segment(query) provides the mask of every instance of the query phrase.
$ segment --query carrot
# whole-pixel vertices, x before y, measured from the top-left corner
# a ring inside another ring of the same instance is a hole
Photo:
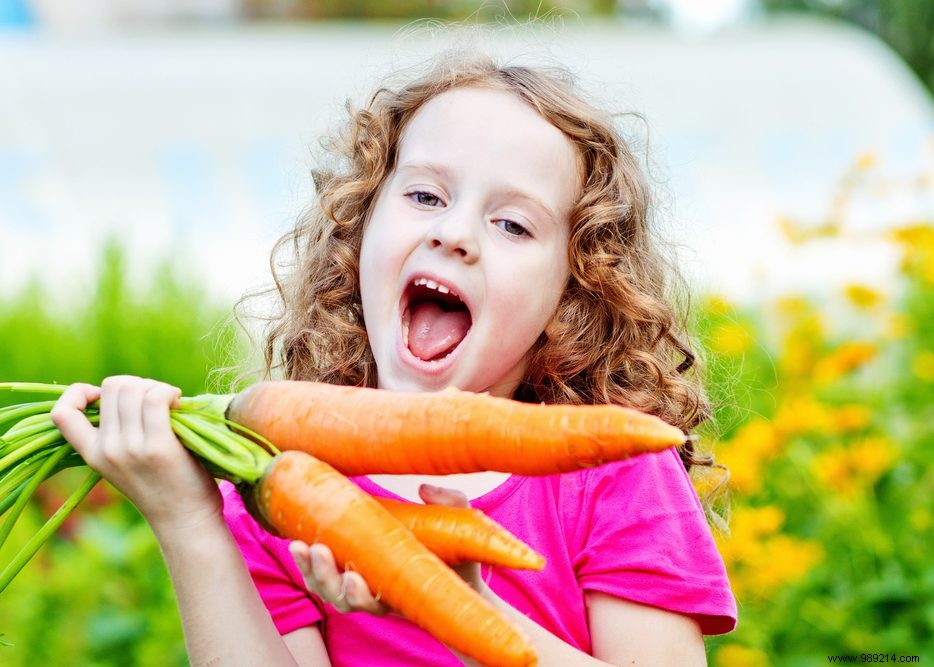
[[[581,406],[524,404],[518,401],[451,389],[436,393],[408,393],[298,381],[271,381],[255,384],[234,397],[227,410],[227,418],[267,438],[283,450],[301,450],[327,462],[346,475],[377,473],[451,474],[489,470],[529,475],[544,475],[579,469],[683,444],[686,438],[681,430],[645,413],[613,405]]]
[[[542,570],[545,564],[544,558],[480,510],[403,502],[385,498],[375,499],[395,518],[408,528],[420,542],[449,565],[455,565],[468,561],[474,561],[516,569]]]
[[[504,616],[423,545],[374,499],[327,464],[301,452],[284,452],[273,459],[263,476],[244,499],[251,512],[258,513],[262,523],[281,536],[310,543],[321,542],[330,548],[340,566],[358,571],[376,590],[381,599],[450,647],[487,665],[508,667],[534,665],[537,661],[534,650],[526,637]]]

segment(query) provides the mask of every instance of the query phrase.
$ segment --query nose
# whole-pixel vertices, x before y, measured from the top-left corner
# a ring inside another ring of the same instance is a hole
[[[480,216],[472,217],[462,212],[451,211],[437,220],[428,231],[426,241],[431,248],[459,256],[466,262],[473,263],[479,257],[479,243],[477,237],[477,227]]]

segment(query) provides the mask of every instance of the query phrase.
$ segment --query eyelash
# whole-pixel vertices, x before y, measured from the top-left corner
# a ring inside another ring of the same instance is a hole
[[[439,197],[427,191],[414,191],[404,195],[408,198],[412,199],[417,203],[424,206],[433,206],[420,201],[422,195],[424,195],[439,202],[441,201]],[[506,219],[500,220],[508,225],[513,225],[519,228],[520,232],[515,234],[508,231],[504,227],[504,231],[512,236],[531,236],[530,232],[522,225],[514,221]]]

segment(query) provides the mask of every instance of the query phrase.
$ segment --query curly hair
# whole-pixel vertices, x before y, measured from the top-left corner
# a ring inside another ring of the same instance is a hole
[[[499,66],[488,54],[453,50],[435,61],[428,72],[397,87],[379,87],[363,109],[346,103],[348,117],[338,131],[321,141],[331,164],[312,170],[316,200],[277,243],[270,261],[278,307],[265,332],[263,375],[375,388],[378,375],[363,320],[359,276],[359,252],[369,212],[383,184],[393,170],[402,133],[417,111],[431,98],[454,88],[471,87],[510,91],[565,134],[575,147],[582,176],[582,192],[570,215],[569,281],[553,317],[531,350],[527,371],[513,397],[521,401],[577,404],[616,403],[654,414],[688,432],[709,416],[710,409],[696,372],[687,373],[696,360],[678,313],[666,295],[674,269],[662,256],[650,230],[651,191],[638,161],[616,127],[614,117],[586,102],[576,89],[572,74],[560,67]],[[680,451],[684,465],[710,465],[711,460],[696,453],[691,440]],[[289,259],[280,267],[276,259],[284,253]]]

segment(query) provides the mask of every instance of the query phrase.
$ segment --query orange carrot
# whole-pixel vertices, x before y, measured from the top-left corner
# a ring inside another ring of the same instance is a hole
[[[339,566],[358,571],[385,602],[450,647],[489,666],[522,667],[537,664],[535,652],[527,638],[504,616],[423,545],[373,498],[327,464],[301,452],[284,452],[273,459],[262,478],[243,499],[262,524],[284,537],[310,543],[321,542],[331,549]]]
[[[408,393],[298,381],[258,382],[233,398],[227,412],[229,419],[260,434],[284,450],[301,450],[327,462],[346,475],[387,473],[449,474],[490,470],[529,475],[543,475],[578,469],[684,444],[686,438],[681,430],[645,413],[613,405],[583,406],[529,404],[450,388],[438,393]]]
[[[386,498],[375,498],[378,502],[409,529],[421,543],[449,565],[455,565],[468,561],[473,561],[517,569],[542,570],[545,564],[544,558],[480,510],[469,508],[458,508],[439,505],[426,505],[398,501]]]

